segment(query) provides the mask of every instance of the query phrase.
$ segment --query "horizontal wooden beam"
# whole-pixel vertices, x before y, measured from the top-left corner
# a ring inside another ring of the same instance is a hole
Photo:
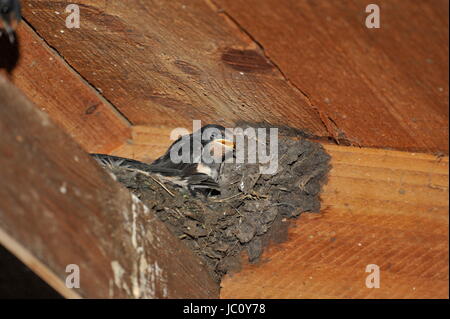
[[[207,271],[196,256],[176,238],[169,231],[156,215],[115,181],[71,139],[53,124],[47,115],[36,108],[14,87],[4,77],[0,77],[0,204],[0,242],[64,296],[70,298],[209,298],[218,296],[218,284],[212,280]],[[67,276],[66,267],[71,264],[78,265],[80,273],[80,288],[69,289],[65,284]]]
[[[449,157],[378,149],[348,147],[324,144],[325,149],[331,156],[332,169],[322,194],[322,209],[320,214],[310,213],[302,215],[299,219],[292,221],[287,242],[269,247],[263,255],[261,263],[249,265],[243,257],[244,268],[240,273],[227,275],[222,282],[221,298],[448,298],[448,269],[449,185],[448,181]],[[149,154],[157,155],[169,145],[170,130],[162,134],[161,129],[134,127],[133,141],[114,151],[123,156],[146,160]],[[368,275],[366,266],[374,263],[381,268],[381,288],[368,289],[364,283]]]
[[[362,149],[350,147],[325,146],[332,157],[332,170],[322,195],[322,210],[320,214],[303,214],[290,228],[287,242],[271,246],[262,257],[262,263],[244,266],[243,270],[237,274],[226,276],[222,282],[221,298],[445,298],[449,297],[448,275],[449,267],[449,231],[449,210],[448,157],[437,157],[432,155],[373,149]],[[370,288],[366,287],[366,279],[373,271],[366,272],[367,265],[378,265],[380,272],[380,288]]]

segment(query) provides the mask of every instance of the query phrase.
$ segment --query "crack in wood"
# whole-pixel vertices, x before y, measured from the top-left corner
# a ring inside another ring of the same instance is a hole
[[[129,126],[132,126],[133,124],[128,118],[125,114],[124,114],[110,101],[87,79],[72,66],[64,57],[58,50],[58,49],[51,45],[33,26],[24,16],[22,19],[22,23],[26,24],[36,35],[44,44],[47,48],[49,50],[65,64],[69,70],[70,70],[74,73],[98,96],[100,100],[112,110],[116,115],[119,118],[123,121]]]
[[[308,94],[289,79],[278,64],[274,61],[266,51],[263,45],[248,31],[232,16],[223,8],[219,6],[215,0],[205,0],[217,13],[223,15],[227,19],[238,29],[250,39],[259,49],[265,58],[273,65],[283,78],[291,87],[302,95],[307,103],[318,115],[322,123],[329,135],[328,137],[332,139],[336,144],[340,144],[343,140],[345,145],[354,145],[347,137],[344,131],[338,127],[335,121],[331,119],[331,117],[318,109],[312,102]],[[335,128],[333,129],[330,124],[330,120],[334,124]]]

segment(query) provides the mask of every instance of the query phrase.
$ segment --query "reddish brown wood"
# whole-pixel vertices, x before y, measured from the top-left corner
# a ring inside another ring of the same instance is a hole
[[[347,147],[324,144],[325,148],[332,158],[332,169],[322,194],[322,210],[320,214],[305,214],[295,221],[289,231],[289,238],[285,243],[268,247],[259,264],[249,265],[243,256],[244,267],[239,273],[227,275],[222,282],[221,298],[448,298],[448,202],[449,198],[448,173],[448,158],[426,154],[364,148]],[[169,136],[169,132],[156,128],[135,127],[133,142],[115,150],[118,155],[144,160],[155,157],[170,144],[170,140],[160,136]],[[365,279],[370,274],[365,272],[365,267],[373,262],[381,268],[381,289],[368,289],[365,285]]]
[[[385,0],[373,2],[381,7],[381,29],[367,29],[364,24],[367,14],[364,9],[370,2],[364,0],[344,1],[314,0],[212,0],[225,16],[229,16],[264,47],[265,52],[283,71],[292,84],[306,93],[313,108],[317,109],[331,136],[347,139],[353,144],[359,145],[429,152],[443,151],[448,153],[448,0],[417,1],[413,0]]]
[[[117,111],[114,107],[99,94],[71,68],[65,63],[63,59],[50,48],[26,23],[21,23],[17,31],[19,58],[9,77],[39,108],[49,114],[54,122],[68,133],[88,152],[107,152],[122,144],[130,137],[129,124]],[[5,62],[15,60],[10,56],[14,54],[10,46],[4,44],[1,49],[0,60]]]
[[[168,134],[174,126],[191,127],[191,118],[227,124],[236,120],[267,121],[306,129],[319,136],[331,136],[340,141],[367,146],[448,153],[448,4],[444,1],[379,0],[382,12],[382,28],[370,31],[364,27],[366,1],[251,0],[137,1],[132,2],[89,0],[74,2],[81,4],[81,30],[64,28],[65,6],[74,1],[48,1],[30,0],[25,3],[24,15],[39,34],[84,78],[91,93],[81,88],[70,92],[71,86],[58,86],[54,92],[30,65],[46,52],[24,41],[20,44],[31,48],[29,65],[19,62],[14,79],[32,100],[45,93],[43,100],[36,99],[43,108],[48,99],[53,106],[48,113],[68,128],[80,126],[82,135],[71,134],[81,143],[117,145],[114,149],[104,146],[113,154],[145,160],[153,159],[164,152],[169,143]],[[271,261],[248,268],[223,282],[222,297],[393,298],[448,298],[448,158],[381,150],[328,147],[335,165],[323,197],[326,210],[322,215],[301,216],[287,243],[269,249],[265,256]],[[82,113],[91,106],[82,103],[75,108],[79,113],[68,111],[74,96],[91,96],[93,86],[133,123],[132,140],[125,141],[123,133],[114,138],[115,126],[98,118],[84,126]],[[382,290],[366,290],[364,266],[374,260],[382,267]],[[45,78],[51,78],[53,65],[43,63]],[[97,176],[94,171],[81,169],[75,175]],[[60,90],[69,90],[67,97],[59,100]],[[109,233],[99,231],[98,236],[109,239]],[[12,152],[7,148],[1,151],[9,157]],[[128,273],[133,273],[133,265],[127,264]],[[131,278],[127,277],[127,288],[132,286]],[[67,72],[62,67],[57,74]]]
[[[83,28],[67,30],[64,26],[64,1],[34,1],[28,2],[24,10],[25,17],[48,42],[57,49],[78,72],[101,91],[132,123],[173,126],[189,126],[191,118],[228,124],[238,119],[275,122],[306,129],[317,135],[334,137],[344,143],[430,152],[448,152],[448,111],[447,30],[446,1],[381,1],[382,27],[377,30],[364,28],[366,2],[362,1],[333,3],[328,1],[217,1],[195,1],[185,4],[179,1],[147,3],[131,5],[123,2],[83,1],[81,8]],[[290,85],[254,42],[264,46],[265,52],[289,80]]]
[[[448,236],[449,216],[448,157],[441,158],[429,155],[371,149],[362,149],[330,145],[325,147],[332,156],[332,168],[328,182],[322,194],[322,212],[318,214],[304,214],[290,227],[288,242],[271,246],[262,257],[262,262],[254,265],[246,265],[241,272],[228,276],[222,281],[221,298],[440,298],[449,299],[449,279]],[[380,266],[380,288],[367,288],[366,279],[369,274],[365,269],[370,263]]]
[[[29,0],[24,6],[23,13],[25,18],[48,43],[53,47],[91,84],[95,87],[134,124],[141,124],[191,127],[193,119],[228,124],[236,120],[279,122],[303,128],[316,135],[327,136],[326,131],[317,113],[309,105],[304,95],[289,84],[250,38],[222,19],[207,2],[200,0],[186,2],[178,0],[172,1],[110,1],[96,0],[74,1],[51,1]],[[65,25],[65,7],[70,3],[80,3],[81,29],[67,29]]]
[[[143,205],[140,201],[112,179],[106,172],[71,139],[53,124],[47,115],[36,108],[13,86],[0,76],[0,205],[0,243],[9,249],[57,290],[66,297],[111,298],[209,298],[218,296],[218,285],[211,278],[206,269],[187,247],[174,237],[152,211]],[[64,286],[67,264],[76,264],[80,267],[81,288],[72,290]]]
[[[132,138],[119,147],[111,151],[111,155],[112,155],[135,159],[146,162],[150,162],[163,155],[174,141],[170,140],[171,132],[171,128],[165,127],[132,126],[131,131]]]

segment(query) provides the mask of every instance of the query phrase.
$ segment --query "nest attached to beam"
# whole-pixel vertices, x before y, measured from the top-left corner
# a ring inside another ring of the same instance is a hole
[[[240,270],[241,253],[245,250],[250,262],[257,262],[265,247],[270,241],[280,242],[287,238],[287,221],[298,216],[303,212],[319,212],[320,206],[319,195],[330,168],[329,156],[320,144],[303,139],[295,140],[280,137],[278,170],[275,175],[261,175],[257,164],[249,164],[225,163],[220,180],[221,195],[207,198],[195,197],[168,183],[161,182],[156,175],[129,170],[120,166],[108,167],[121,183],[129,189],[145,203],[166,224],[170,231],[201,257],[214,278],[218,281],[228,272]]]

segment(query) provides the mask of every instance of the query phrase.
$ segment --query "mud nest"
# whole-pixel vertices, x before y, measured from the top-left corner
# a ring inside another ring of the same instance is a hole
[[[250,262],[257,262],[265,246],[271,241],[281,241],[287,237],[287,221],[298,216],[303,212],[319,212],[320,206],[319,195],[330,168],[329,157],[320,144],[303,139],[295,140],[280,137],[278,171],[273,175],[261,175],[257,164],[247,164],[225,163],[220,180],[221,194],[214,197],[196,197],[168,183],[164,183],[153,175],[130,171],[120,166],[109,168],[116,176],[119,181],[143,201],[167,226],[170,230],[202,259],[214,278],[219,281],[225,273],[239,269],[241,254],[245,250]]]

